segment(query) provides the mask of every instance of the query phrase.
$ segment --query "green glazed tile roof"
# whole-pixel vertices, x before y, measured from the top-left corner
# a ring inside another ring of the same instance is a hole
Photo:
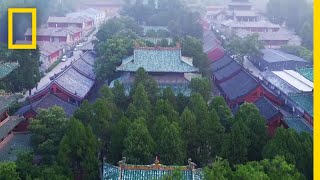
[[[18,99],[22,96],[13,94],[11,95],[0,95],[0,113],[1,115],[4,111],[8,110],[6,109],[8,108],[18,100]]]
[[[189,64],[182,60],[181,52],[181,48],[169,48],[153,47],[149,48],[145,47],[146,48],[136,48],[134,51],[134,55],[123,60],[122,64],[117,69],[117,71],[133,72],[137,71],[141,66],[148,72],[173,72],[178,73],[199,72],[198,68],[194,67],[194,66]]]
[[[1,63],[0,61],[0,79],[4,78],[5,77],[18,67],[20,65],[17,63],[9,63],[11,62],[5,63]]]
[[[301,132],[307,132],[311,134],[312,136],[313,132],[313,129],[303,118],[299,117],[284,117],[284,120],[286,124],[287,124],[289,128],[295,129],[296,131],[300,133]]]
[[[296,93],[298,94],[293,94],[289,95],[289,98],[299,106],[305,110],[309,115],[313,117],[313,93]]]
[[[31,144],[31,134],[29,133],[14,133],[12,137],[5,143],[5,145],[0,148],[0,161],[14,161],[16,160],[18,155],[21,153],[32,149]]]
[[[186,166],[161,166],[161,168],[157,168],[153,169],[152,166],[146,166],[130,165],[129,164],[130,168],[125,168],[120,171],[119,167],[113,166],[109,164],[105,164],[103,170],[103,180],[118,180],[120,174],[121,172],[121,179],[124,180],[157,180],[163,178],[164,176],[172,174],[175,170],[178,170],[182,172],[182,180],[193,180],[193,175],[195,180],[199,180],[203,179],[202,173],[201,169],[196,169],[193,174],[192,170],[186,168]]]
[[[297,69],[298,72],[307,79],[313,82],[314,81],[313,78],[313,68],[300,68],[302,69]]]

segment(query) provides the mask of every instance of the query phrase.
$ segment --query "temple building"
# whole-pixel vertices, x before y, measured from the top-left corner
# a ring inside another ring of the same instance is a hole
[[[115,71],[122,72],[122,76],[118,80],[123,83],[128,93],[130,91],[130,87],[133,85],[135,72],[140,68],[144,68],[147,73],[152,76],[155,81],[157,82],[160,89],[168,87],[172,88],[174,92],[178,93],[180,92],[186,95],[190,94],[189,85],[191,78],[194,74],[199,72],[198,68],[193,66],[193,59],[188,57],[181,56],[181,48],[179,44],[175,47],[139,47],[137,44],[134,50],[134,55],[126,58],[123,60],[121,65]],[[113,86],[113,81],[110,85]]]
[[[23,117],[14,115],[10,115],[9,110],[18,100],[22,96],[15,94],[8,94],[1,92],[0,95],[0,161],[12,161],[16,160],[18,154],[30,148],[30,134],[26,132],[26,121]]]
[[[108,163],[104,163],[103,168],[103,180],[124,180],[151,179],[151,180],[164,178],[173,174],[173,172],[181,172],[182,176],[182,180],[200,180],[204,179],[202,169],[196,169],[196,164],[192,162],[190,158],[188,160],[188,165],[184,166],[169,166],[160,164],[159,160],[156,157],[154,164],[148,165],[139,165],[127,164],[125,158],[119,162],[119,166],[114,166]]]

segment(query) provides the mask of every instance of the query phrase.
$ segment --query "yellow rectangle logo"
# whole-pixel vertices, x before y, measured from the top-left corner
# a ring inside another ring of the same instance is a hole
[[[37,43],[36,45],[37,39],[37,12],[36,8],[8,8],[8,49],[36,49],[37,47]],[[14,44],[13,41],[13,14],[15,13],[31,13],[32,17],[32,40],[31,44]]]

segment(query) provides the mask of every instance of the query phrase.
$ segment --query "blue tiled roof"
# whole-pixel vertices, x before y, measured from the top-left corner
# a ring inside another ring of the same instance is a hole
[[[133,56],[125,59],[122,63],[117,69],[117,71],[135,72],[142,66],[146,72],[175,72],[179,73],[198,72],[199,70],[192,65],[182,61],[181,52],[181,48],[135,48]]]
[[[192,170],[188,169],[184,166],[162,166],[159,168],[152,168],[152,166],[147,166],[129,165],[124,168],[120,171],[119,167],[113,166],[109,164],[105,163],[103,170],[103,180],[116,180],[120,177],[119,176],[121,172],[121,179],[126,180],[136,180],[140,179],[151,180],[155,180],[163,178],[165,175],[169,175],[171,174],[176,170],[178,170],[182,172],[182,180],[192,180],[193,178]],[[200,180],[204,178],[203,177],[201,169],[196,169],[194,172],[194,176],[196,180]],[[126,167],[130,166],[130,168]]]
[[[314,82],[313,76],[314,78],[313,72],[313,68],[300,68],[296,70],[298,71],[298,72],[307,79],[313,82]]]
[[[9,74],[14,70],[19,67],[19,64],[17,63],[13,63],[9,62],[5,63],[0,62],[0,79],[5,77]]]
[[[242,70],[235,76],[223,82],[219,85],[221,88],[224,94],[231,100],[233,100],[243,96],[247,94],[259,86],[259,83],[251,76],[246,72],[243,70]]]
[[[235,61],[231,60],[233,61],[230,61],[230,63],[221,69],[216,71],[215,73],[214,71],[214,75],[217,80],[222,80],[229,77],[233,74],[240,70],[241,69],[241,65],[240,65]]]
[[[233,62],[233,60],[229,55],[225,54],[222,58],[218,60],[211,64],[211,68],[213,72],[217,71],[223,68],[228,65],[232,60]]]
[[[285,117],[284,120],[286,124],[287,124],[289,128],[295,129],[296,131],[300,133],[301,132],[307,132],[311,134],[312,136],[313,132],[313,128],[301,117]]]
[[[262,116],[266,121],[270,120],[280,112],[278,108],[274,106],[271,102],[264,97],[259,98],[257,101],[254,102],[254,103],[259,110],[259,111]]]

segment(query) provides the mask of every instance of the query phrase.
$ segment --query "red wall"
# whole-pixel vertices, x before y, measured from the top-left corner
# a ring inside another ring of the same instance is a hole
[[[313,119],[309,114],[305,112],[303,116],[306,121],[313,127]]]
[[[251,91],[251,92],[244,96],[234,100],[228,102],[229,106],[232,107],[236,105],[244,102],[248,102],[250,103],[254,102],[260,98],[263,94],[263,89],[261,85],[260,85],[255,89]]]

